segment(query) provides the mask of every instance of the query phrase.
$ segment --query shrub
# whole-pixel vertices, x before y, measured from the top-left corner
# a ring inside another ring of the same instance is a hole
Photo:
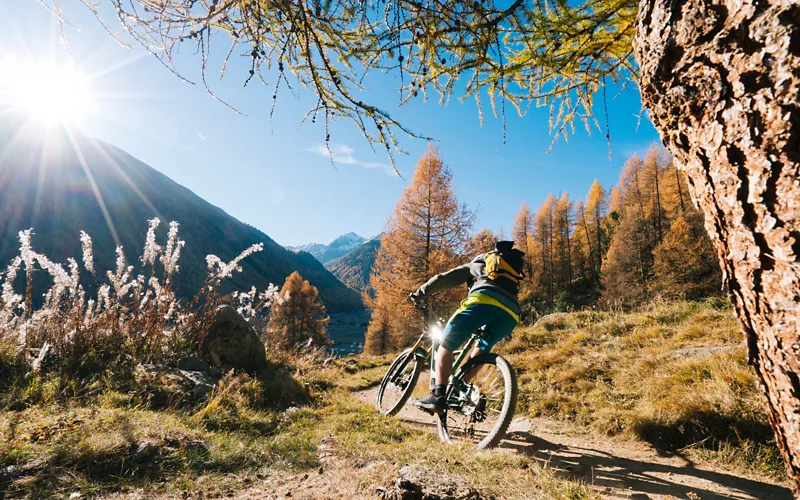
[[[0,374],[24,371],[63,370],[83,376],[101,372],[108,367],[147,362],[165,362],[198,351],[217,306],[224,302],[233,302],[252,324],[264,317],[277,296],[277,287],[271,286],[259,295],[256,290],[225,296],[219,291],[221,282],[241,270],[238,263],[248,255],[263,250],[263,244],[253,245],[232,261],[224,262],[213,254],[207,257],[209,273],[204,285],[189,303],[180,303],[172,289],[172,276],[179,271],[178,261],[185,242],[178,238],[178,222],[171,222],[166,244],[157,244],[155,232],[160,222],[157,218],[150,221],[141,258],[142,271],[136,276],[121,246],[116,249],[116,269],[107,272],[105,284],[99,284],[95,298],[89,298],[80,280],[81,268],[75,259],[69,258],[65,267],[32,250],[32,230],[19,232],[20,253],[0,276]],[[96,276],[91,237],[81,232],[83,271]],[[42,270],[52,283],[39,306],[33,296],[33,279],[41,280]]]

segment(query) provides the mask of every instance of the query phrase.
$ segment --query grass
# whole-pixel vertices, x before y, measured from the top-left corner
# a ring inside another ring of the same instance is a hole
[[[640,312],[628,313],[589,311],[552,315],[544,318],[535,326],[520,330],[501,350],[509,356],[519,375],[520,393],[520,410],[534,417],[542,416],[570,421],[609,435],[622,434],[646,441],[659,450],[688,454],[742,471],[767,474],[777,479],[784,478],[784,470],[762,402],[754,371],[747,365],[746,351],[733,311],[722,302],[702,302],[657,303]]]
[[[212,394],[199,401],[187,400],[168,405],[152,403],[159,398],[147,396],[164,389],[151,379],[142,387],[136,380],[114,377],[77,380],[42,373],[14,383],[3,391],[5,411],[0,412],[0,469],[11,467],[12,477],[0,478],[0,491],[10,497],[65,498],[75,492],[92,495],[134,491],[150,496],[200,491],[210,488],[234,491],[267,476],[316,471],[321,465],[320,452],[328,441],[334,440],[337,459],[354,491],[371,492],[378,485],[389,486],[403,465],[421,463],[430,469],[458,475],[482,493],[505,498],[593,498],[592,493],[582,484],[563,479],[526,457],[502,450],[481,453],[440,445],[434,434],[377,413],[371,406],[360,402],[351,393],[377,384],[388,366],[389,359],[350,358],[342,360],[306,356],[284,365],[276,363],[276,372],[267,377],[256,378],[242,373],[225,375]],[[284,398],[298,387],[303,388],[289,401]],[[279,403],[275,395],[279,393],[285,396]]]

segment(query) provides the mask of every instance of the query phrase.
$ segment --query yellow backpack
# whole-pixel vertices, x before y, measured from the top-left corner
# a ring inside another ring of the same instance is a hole
[[[495,250],[485,254],[486,267],[485,271],[488,278],[504,288],[514,293],[518,293],[519,284],[524,276],[522,258],[516,259],[519,262],[511,262],[502,256],[499,251]]]

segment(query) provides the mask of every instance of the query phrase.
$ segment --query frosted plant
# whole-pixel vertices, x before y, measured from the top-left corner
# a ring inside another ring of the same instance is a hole
[[[178,301],[170,286],[170,275],[178,271],[178,261],[185,242],[178,238],[178,222],[171,222],[166,244],[162,247],[157,244],[155,233],[160,224],[157,218],[149,221],[141,263],[153,266],[159,257],[164,267],[164,279],[134,273],[134,267],[129,265],[121,246],[116,248],[116,267],[106,273],[107,283],[99,285],[96,296],[88,300],[80,281],[81,267],[96,275],[92,239],[84,232],[80,232],[83,266],[75,259],[69,258],[65,264],[56,263],[32,249],[33,230],[19,232],[20,253],[0,276],[0,339],[16,344],[17,352],[36,368],[40,366],[44,355],[63,356],[81,343],[112,335],[120,335],[131,342],[128,346],[131,355],[156,357],[170,354],[170,348],[198,342],[198,330],[203,328],[207,312],[201,308],[213,307],[225,298],[215,294],[218,281],[242,270],[240,264],[243,259],[263,249],[263,244],[253,245],[228,263],[212,255],[207,257],[210,279],[196,297],[201,309],[196,311]],[[53,284],[45,294],[43,307],[27,311],[26,298],[16,293],[14,285],[24,265],[29,284],[36,265],[52,277]],[[263,321],[265,313],[273,304],[282,300],[276,286],[272,285],[259,294],[253,286],[249,291],[235,295],[234,301],[250,321]]]
[[[48,293],[48,298],[47,302],[52,305],[58,302],[65,291],[71,290],[72,285],[72,281],[69,275],[60,264],[56,264],[43,255],[31,252],[42,269],[48,272],[54,281],[54,285]],[[71,259],[73,263],[75,261]]]
[[[143,254],[141,258],[142,265],[154,265],[157,257],[162,249],[156,242],[155,230],[156,230],[160,223],[160,219],[156,217],[149,221],[148,230],[146,236]]]
[[[279,289],[277,286],[270,283],[267,289],[259,295],[259,302],[263,303],[265,308],[269,308],[272,304],[279,296]]]
[[[129,280],[130,274],[133,270],[133,266],[127,266],[127,262],[123,250],[123,246],[117,246],[116,251],[116,269],[114,273],[107,271],[107,275],[111,284],[115,291],[117,296],[120,297],[125,294],[121,293],[122,289]]]
[[[158,280],[155,276],[152,276],[148,282],[148,284],[153,291],[154,291],[155,295],[156,298],[160,298],[162,294],[162,288]]]
[[[97,295],[98,297],[96,314],[100,314],[103,310],[109,308],[110,304],[110,293],[111,287],[108,285],[102,285],[99,289]]]
[[[32,228],[27,230],[21,231],[18,234],[20,245],[20,257],[24,263],[28,272],[32,271],[34,263],[36,259],[36,255],[31,246]]]
[[[91,237],[82,230],[80,234],[80,239],[82,247],[83,261],[85,267],[91,274],[95,274],[94,262],[93,255],[93,249]]]
[[[238,265],[240,261],[256,252],[263,251],[263,243],[259,243],[251,246],[234,259],[228,263],[224,263],[220,258],[215,255],[208,255],[206,258],[208,266],[210,279],[215,280],[232,277],[233,272],[241,272],[242,268]]]
[[[161,261],[164,266],[165,274],[168,277],[179,271],[178,261],[180,256],[181,250],[185,245],[185,241],[177,239],[179,223],[173,220],[170,224],[166,249],[164,253],[161,257]]]
[[[30,366],[31,372],[37,372],[41,367],[42,363],[50,350],[52,348],[51,344],[46,341],[45,342],[40,349],[36,357],[31,360]]]
[[[72,258],[68,258],[69,270],[69,279],[70,283],[69,288],[71,297],[77,297],[80,288],[79,279],[79,268],[77,262]]]
[[[2,296],[1,296],[5,311],[9,313],[13,312],[14,309],[23,299],[21,295],[15,293],[13,286],[15,280],[22,263],[22,259],[18,255],[7,268],[5,280],[2,287]]]

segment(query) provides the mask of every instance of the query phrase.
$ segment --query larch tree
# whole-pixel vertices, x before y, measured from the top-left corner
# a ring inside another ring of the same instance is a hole
[[[555,253],[554,258],[557,262],[557,271],[559,292],[563,293],[571,286],[573,274],[572,249],[573,204],[569,197],[568,193],[564,193],[558,199],[555,205],[553,214],[554,218],[554,247]]]
[[[607,228],[608,224],[606,220],[606,216],[609,208],[609,202],[607,192],[596,178],[587,195],[585,208],[586,216],[586,226],[587,237],[593,244],[591,245],[594,256],[591,260],[592,265],[595,266],[595,275],[599,283],[599,277],[602,261],[608,248],[609,236]]]
[[[578,200],[575,206],[575,239],[578,248],[582,248],[581,257],[582,261],[579,266],[584,275],[584,279],[590,283],[588,293],[593,302],[599,292],[600,286],[600,272],[602,264],[602,256],[599,251],[598,247],[597,240],[593,243],[593,229],[587,217],[586,210],[582,201]]]
[[[516,216],[515,221],[512,227],[512,235],[516,247],[525,253],[525,277],[520,291],[521,299],[524,300],[530,292],[530,281],[533,275],[533,270],[531,246],[534,217],[527,203],[523,202]]]
[[[330,140],[329,122],[343,118],[354,121],[367,139],[391,150],[396,130],[415,135],[385,111],[359,98],[366,72],[389,71],[400,73],[402,103],[437,93],[441,102],[460,90],[481,104],[481,91],[486,90],[494,109],[504,116],[507,103],[522,112],[532,103],[551,105],[553,140],[566,134],[576,118],[603,127],[592,115],[595,95],[604,95],[609,81],[621,86],[637,78],[643,101],[667,148],[687,175],[691,196],[705,215],[705,227],[710,236],[768,404],[768,411],[796,493],[800,494],[800,355],[800,340],[800,161],[798,152],[800,85],[800,8],[795,1],[777,0],[726,2],[722,0],[592,0],[549,3],[521,1],[507,3],[434,0],[423,5],[409,0],[371,1],[340,0],[329,2],[304,1],[110,0],[109,5],[127,33],[176,73],[173,56],[185,45],[196,48],[202,60],[200,82],[212,69],[212,49],[221,45],[216,35],[227,37],[233,47],[221,49],[224,68],[227,53],[244,48],[252,63],[244,80],[260,80],[278,90],[288,85],[287,70],[318,98],[308,117],[313,123],[321,113]],[[57,13],[63,12],[56,0],[40,0]],[[100,3],[80,0],[101,17]],[[455,84],[463,75],[466,84]]]
[[[611,241],[601,269],[604,302],[630,306],[648,298],[650,290],[650,280],[652,276],[653,258],[652,252],[654,246],[652,220],[648,194],[652,191],[647,183],[648,177],[644,175],[645,164],[639,156],[634,153],[626,162],[620,174],[619,182],[612,192],[612,213],[615,217]]]
[[[654,250],[654,283],[660,294],[689,299],[696,299],[709,296],[719,292],[721,283],[721,277],[710,241],[703,229],[702,215],[697,212],[687,214],[679,213],[671,224],[662,241]]]
[[[364,351],[366,354],[379,356],[391,352],[390,335],[387,313],[383,308],[375,307],[373,310],[368,327],[368,333],[365,338]]]
[[[483,253],[489,252],[495,249],[498,238],[491,230],[485,228],[471,236],[467,244],[467,257],[474,257]]]
[[[317,288],[304,279],[296,271],[287,277],[285,282],[279,293],[279,298],[271,308],[268,326],[268,346],[273,346],[283,350],[289,351],[304,347],[323,347],[329,345],[330,341],[327,336],[327,325],[329,321],[325,308],[320,299]]]
[[[404,346],[410,339],[418,334],[419,316],[408,301],[408,295],[434,275],[465,262],[475,213],[458,201],[452,189],[452,175],[435,148],[431,146],[419,160],[410,186],[406,188],[388,221],[375,262],[370,281],[376,297],[369,303],[374,313],[367,332],[367,344],[377,344],[377,335],[387,335],[388,350],[395,350]],[[429,303],[434,314],[449,315],[464,294],[462,290],[451,290],[431,299]]]
[[[663,204],[663,189],[661,185],[664,167],[661,163],[658,146],[654,145],[649,148],[642,165],[642,176],[649,190],[650,205],[649,210],[652,220],[654,240],[658,243],[662,241],[665,230],[666,223]]]
[[[555,270],[553,242],[554,236],[556,198],[550,193],[536,213],[534,222],[533,241],[537,252],[533,252],[532,258],[535,258],[533,279],[535,291],[543,298],[543,309],[552,310],[554,305],[555,287]]]

